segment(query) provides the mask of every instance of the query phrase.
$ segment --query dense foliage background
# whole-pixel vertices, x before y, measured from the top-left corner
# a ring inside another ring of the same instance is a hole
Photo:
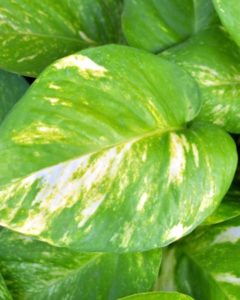
[[[240,170],[238,164],[240,144],[240,0],[0,0],[0,227],[0,299],[35,300],[92,300],[96,299],[163,300],[233,300],[240,299]]]

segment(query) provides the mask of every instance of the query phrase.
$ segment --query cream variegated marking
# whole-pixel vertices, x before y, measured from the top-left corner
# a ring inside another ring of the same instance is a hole
[[[67,134],[60,129],[60,128],[53,125],[46,124],[42,122],[38,121],[40,122],[34,122],[23,130],[17,132],[13,131],[12,136],[11,138],[14,143],[21,145],[42,144],[48,144],[54,141],[58,141],[66,139],[65,134]]]
[[[173,240],[177,240],[181,238],[182,236],[186,234],[186,232],[192,227],[185,226],[181,223],[175,225],[171,228],[165,232],[164,237],[164,239],[168,241]]]
[[[215,237],[214,242],[213,240],[212,245],[218,244],[229,243],[235,244],[236,243],[240,240],[240,226],[233,226],[228,228]]]
[[[198,169],[199,166],[199,152],[197,147],[196,144],[192,144],[191,147],[192,147],[192,151],[195,165]]]
[[[37,235],[47,229],[53,220],[53,216],[61,213],[64,209],[73,207],[77,203],[81,203],[78,201],[83,201],[82,206],[75,220],[79,227],[83,227],[90,217],[93,216],[105,198],[105,194],[99,192],[99,186],[106,184],[111,185],[112,180],[117,176],[119,168],[125,157],[130,151],[132,146],[136,140],[124,144],[110,149],[104,150],[100,157],[93,158],[99,153],[92,153],[77,159],[59,164],[53,167],[47,168],[32,174],[22,180],[20,179],[0,192],[1,206],[2,209],[8,207],[9,196],[19,191],[18,204],[15,209],[12,209],[6,220],[2,219],[0,224],[5,225],[17,214],[35,182],[37,182],[37,193],[32,201],[28,211],[28,217],[23,221],[15,221],[13,227],[24,233]]]
[[[173,184],[179,184],[183,181],[184,177],[184,173],[186,165],[186,159],[185,148],[184,143],[185,145],[186,141],[183,141],[181,137],[175,133],[171,133],[170,136],[170,161],[169,166],[168,181],[168,185]]]
[[[218,273],[220,274],[215,274],[214,277],[217,281],[227,283],[233,285],[240,286],[240,277],[237,277],[236,275],[229,273]]]
[[[77,68],[79,75],[85,78],[86,79],[91,79],[91,77],[98,78],[105,77],[108,71],[105,67],[99,65],[92,60],[86,56],[78,54],[74,54],[76,55],[72,55],[60,60],[56,63],[54,65],[55,68],[60,70],[63,69],[71,67],[76,68]]]
[[[138,203],[137,207],[137,211],[142,211],[144,208],[144,206],[148,199],[148,195],[145,191],[141,196]]]

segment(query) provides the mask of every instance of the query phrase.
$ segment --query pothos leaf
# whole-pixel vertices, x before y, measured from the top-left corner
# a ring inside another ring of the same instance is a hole
[[[38,75],[42,70],[56,59],[85,48],[114,42],[118,42],[121,36],[120,29],[120,17],[122,0],[51,0],[32,1],[26,0],[10,1],[0,0],[0,44],[1,48],[0,57],[0,65],[1,67],[14,72],[34,77]]]
[[[197,300],[214,300],[239,299],[240,295],[240,270],[239,266],[240,262],[239,254],[240,242],[240,216],[228,221],[196,230],[193,234],[188,237],[181,242],[170,248],[165,256],[165,264],[161,271],[159,288],[163,288],[171,282],[175,284],[174,288],[191,295]]]
[[[52,65],[39,77],[25,97],[20,101],[0,129],[0,155],[5,158],[0,163],[0,224],[9,228],[38,238],[58,246],[66,246],[83,251],[142,251],[166,245],[188,233],[213,212],[230,186],[237,164],[236,146],[231,138],[224,131],[212,125],[200,123],[187,124],[198,114],[200,106],[197,87],[188,75],[174,64],[140,50],[122,46],[106,46],[87,50],[65,58]]]
[[[120,299],[125,300],[189,300],[194,299],[189,296],[175,292],[153,292],[149,293],[146,293],[138,294],[122,298]]]
[[[240,189],[239,185],[235,184],[237,185],[233,185],[217,209],[212,215],[207,218],[203,224],[206,225],[214,224],[222,222],[231,219],[240,215]]]
[[[0,71],[0,123],[1,123],[9,111],[17,101],[25,92],[28,87],[28,84],[24,79],[17,75],[1,70]]]
[[[8,289],[3,278],[1,274],[0,275],[0,300],[12,300],[12,298],[11,294],[10,294]]]
[[[229,1],[221,0],[213,0],[213,3],[218,14],[222,22],[231,35],[238,44],[240,47],[240,22],[239,18],[240,12],[240,8],[239,1],[237,0],[227,0]]]
[[[153,250],[149,252],[117,255],[115,254],[91,253],[79,253],[66,249],[53,247],[49,245],[7,230],[0,231],[0,266],[7,283],[9,289],[16,300],[53,300],[64,299],[79,300],[100,299],[98,300],[112,299],[143,291],[150,290],[154,283],[158,274],[161,257],[161,250]]]
[[[239,75],[240,71],[240,51],[236,44],[228,38],[228,36],[221,28],[212,28],[198,34],[189,39],[185,42],[164,52],[163,56],[177,63],[193,76],[199,85],[203,100],[203,105],[200,113],[198,116],[198,120],[208,121],[218,125],[233,133],[240,133],[240,79]]]
[[[123,24],[123,32],[129,44],[133,46],[153,52],[158,52],[163,49],[167,48],[185,39],[189,36],[205,28],[210,24],[215,21],[215,15],[213,6],[210,0],[147,0],[125,0],[122,20]]]

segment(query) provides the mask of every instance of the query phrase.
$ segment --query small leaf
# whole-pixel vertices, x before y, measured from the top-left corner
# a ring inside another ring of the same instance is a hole
[[[125,0],[122,22],[123,20],[123,31],[128,42],[132,46],[144,49],[153,52],[158,52],[182,41],[191,35],[205,28],[210,24],[215,21],[214,9],[210,0],[147,0],[149,1],[143,0]]]
[[[11,294],[10,294],[8,289],[3,278],[1,274],[0,275],[0,300],[12,300],[12,298]]]
[[[0,71],[0,123],[1,123],[9,111],[13,106],[21,97],[25,92],[28,87],[28,84],[24,79],[17,75],[1,70]]]
[[[15,300],[53,300],[63,299],[80,300],[98,299],[100,300],[111,299],[115,300],[119,297],[148,290],[152,287],[157,276],[161,257],[161,250],[153,250],[149,252],[118,255],[98,253],[79,253],[63,248],[56,248],[49,245],[12,232],[7,230],[1,230],[0,235],[0,265],[2,273],[7,280],[8,286]]]
[[[0,44],[1,48],[0,57],[0,66],[5,69],[25,75],[35,77],[47,66],[55,60],[82,49],[108,43],[118,42],[120,38],[120,16],[122,0],[48,0],[34,1],[24,0],[12,1],[0,0]]]
[[[240,72],[240,51],[236,44],[229,39],[227,34],[221,28],[212,28],[200,33],[181,44],[168,50],[161,55],[177,63],[193,76],[199,85],[203,101],[203,105],[200,113],[198,117],[198,120],[209,121],[220,126],[233,133],[240,133]]]
[[[0,128],[0,156],[5,158],[0,163],[0,225],[30,235],[54,245],[71,247],[80,251],[106,251],[119,252],[142,251],[164,246],[178,239],[192,230],[214,211],[229,188],[236,168],[237,161],[236,146],[230,136],[216,126],[202,123],[188,124],[198,113],[200,106],[197,87],[188,75],[174,64],[137,49],[121,46],[106,46],[87,50],[61,60],[52,65],[39,77],[30,90],[17,105]]]
[[[240,216],[234,219],[211,226],[203,227],[197,230],[191,235],[180,242],[175,244],[175,246],[170,248],[163,258],[165,263],[161,271],[158,287],[161,289],[165,289],[169,282],[174,282],[173,287],[181,292],[189,294],[197,300],[213,300],[240,299],[240,259],[239,255],[240,243]]]
[[[218,14],[223,24],[236,42],[240,47],[240,19],[239,21],[240,9],[239,0],[227,0],[229,1],[223,0],[213,0],[213,3]]]
[[[152,292],[150,293],[146,293],[138,294],[122,298],[120,299],[125,300],[164,300],[189,300],[194,299],[189,296],[175,292]]]

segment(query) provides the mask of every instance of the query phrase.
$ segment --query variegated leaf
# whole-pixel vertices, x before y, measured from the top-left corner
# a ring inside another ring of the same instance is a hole
[[[239,185],[235,184],[231,188],[217,209],[212,215],[207,218],[203,224],[206,225],[214,224],[218,223],[231,219],[240,215],[240,189]]]
[[[18,73],[34,77],[38,75],[42,70],[56,59],[73,53],[82,49],[108,43],[117,43],[120,39],[120,16],[122,4],[122,0],[40,0],[0,0],[0,45],[1,49],[0,54],[0,66],[5,69]]]
[[[185,42],[164,52],[163,56],[177,63],[193,76],[199,85],[203,100],[203,105],[200,113],[198,117],[198,120],[209,121],[218,125],[233,133],[240,133],[240,50],[234,42],[230,40],[227,34],[221,28],[212,28],[198,34],[189,39]]]
[[[191,295],[197,300],[238,300],[240,297],[240,258],[239,254],[240,244],[240,216],[234,219],[211,226],[207,226],[197,230],[191,235],[168,250],[163,257],[164,264],[161,271],[158,288],[163,289],[174,289]]]
[[[11,294],[10,294],[8,289],[3,278],[1,274],[0,275],[0,300],[12,300],[12,298]]]
[[[0,155],[5,158],[0,163],[0,224],[9,228],[38,238],[58,246],[66,246],[83,251],[142,251],[166,245],[188,233],[213,212],[230,186],[236,168],[237,160],[236,148],[234,142],[224,131],[212,125],[201,123],[189,123],[198,113],[200,106],[197,87],[188,75],[174,64],[140,50],[122,46],[106,46],[86,50],[58,61],[47,69],[37,80],[24,98],[19,102],[6,121],[0,128]]]
[[[194,299],[189,296],[175,292],[153,292],[149,293],[143,293],[121,298],[123,300],[189,300]]]
[[[17,75],[1,70],[0,71],[0,123],[1,123],[9,111],[17,101],[25,92],[28,87],[28,84],[24,79]]]
[[[240,22],[239,18],[240,12],[240,4],[239,0],[213,0],[213,3],[218,14],[222,22],[231,35],[238,44],[240,47]]]
[[[211,0],[148,0],[125,0],[123,14],[123,31],[127,40],[130,45],[150,51],[155,53],[160,51],[182,41],[191,35],[205,28],[210,24],[216,21],[215,14]]]
[[[37,241],[19,234],[3,229],[0,233],[0,266],[8,287],[12,294],[14,300],[58,300],[63,299],[80,300],[99,299],[97,300],[116,299],[134,293],[145,291],[151,289],[157,277],[161,258],[161,250],[153,250],[149,252],[117,255],[118,254],[88,253],[79,253],[66,249],[53,247],[45,243]]]

